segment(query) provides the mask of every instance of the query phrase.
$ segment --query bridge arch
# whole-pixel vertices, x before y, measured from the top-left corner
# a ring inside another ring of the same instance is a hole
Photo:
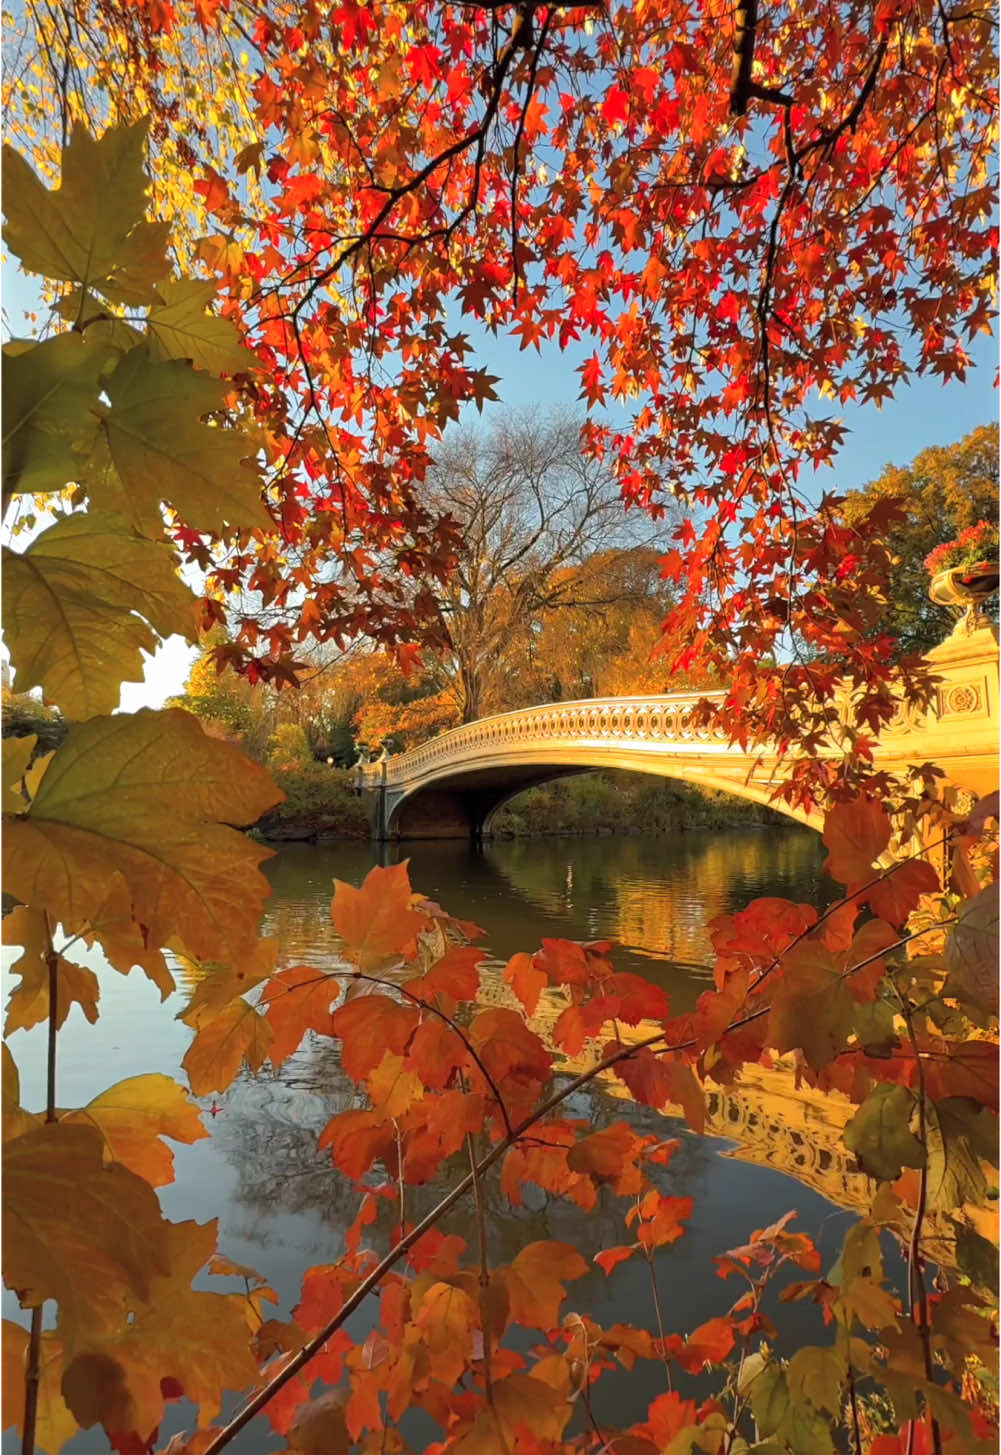
[[[597,769],[624,769],[720,790],[778,809],[792,818],[819,828],[819,817],[771,800],[787,768],[765,749],[744,750],[729,741],[725,730],[699,726],[698,704],[706,697],[720,701],[725,694],[678,693],[545,704],[464,725],[405,753],[360,767],[357,786],[369,796],[373,837],[411,839],[477,836],[500,805],[524,788],[573,773]],[[998,637],[992,626],[968,628],[961,624],[946,641],[928,654],[928,665],[939,680],[929,711],[903,702],[896,720],[885,729],[875,750],[876,764],[892,773],[904,772],[912,764],[937,763],[947,783],[973,796],[991,792],[998,784]],[[842,751],[833,741],[827,751],[834,757]]]

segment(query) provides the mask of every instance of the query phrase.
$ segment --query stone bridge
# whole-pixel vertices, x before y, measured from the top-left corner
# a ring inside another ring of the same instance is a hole
[[[766,749],[746,752],[729,742],[724,731],[696,728],[692,711],[702,698],[721,699],[724,693],[673,693],[664,695],[603,698],[547,704],[486,718],[457,728],[405,753],[358,767],[356,783],[370,801],[373,838],[399,840],[479,837],[489,832],[490,818],[504,802],[533,784],[588,770],[617,769],[668,777],[768,804],[781,773],[777,757]],[[927,657],[939,681],[929,712],[920,712],[906,703],[875,749],[877,764],[890,772],[928,761],[939,766],[949,784],[978,796],[998,787],[998,640],[996,628],[985,625],[970,630],[963,624]],[[791,817],[819,828],[819,817],[776,804]]]

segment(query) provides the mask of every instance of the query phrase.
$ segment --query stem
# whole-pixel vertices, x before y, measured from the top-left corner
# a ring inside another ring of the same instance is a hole
[[[918,1198],[908,1250],[908,1292],[910,1316],[917,1329],[921,1341],[926,1379],[930,1384],[933,1380],[933,1366],[927,1294],[921,1262],[921,1238],[926,1209],[928,1168],[927,1145],[926,1081],[913,1024],[913,1012],[910,1003],[905,1003],[904,1014],[917,1068],[918,1088],[918,1127],[917,1136],[926,1153],[925,1162],[920,1171]],[[926,1399],[925,1403],[935,1455],[942,1455],[941,1431]],[[915,1425],[912,1420],[908,1440],[908,1455],[912,1455],[915,1436]]]
[[[492,1352],[491,1335],[488,1325],[488,1310],[486,1292],[490,1285],[490,1277],[487,1248],[486,1208],[473,1140],[471,1131],[466,1137],[467,1149],[470,1165],[476,1211],[480,1264],[480,1292],[479,1301],[483,1340],[483,1356],[485,1391],[488,1404],[493,1408]]]
[[[848,1379],[850,1403],[852,1415],[854,1448],[856,1455],[862,1455],[862,1442],[857,1397],[855,1374],[854,1368],[849,1354],[848,1365]]]
[[[21,1450],[23,1455],[33,1455],[37,1418],[37,1411],[40,1377],[40,1346],[42,1327],[42,1307],[40,1305],[32,1309],[30,1331],[25,1378],[25,1404]]]
[[[56,1122],[56,1055],[58,1024],[58,977],[59,955],[53,945],[50,920],[46,912],[44,916],[45,936],[45,958],[48,971],[47,1074],[46,1123]],[[33,1455],[35,1442],[40,1377],[43,1304],[32,1308],[25,1374],[25,1405],[22,1436],[22,1455]]]
[[[670,1362],[666,1349],[666,1334],[652,1249],[644,1248],[644,1255],[647,1262],[650,1274],[652,1297],[659,1335],[663,1348],[663,1361],[665,1370],[667,1387],[669,1393],[673,1388]]]

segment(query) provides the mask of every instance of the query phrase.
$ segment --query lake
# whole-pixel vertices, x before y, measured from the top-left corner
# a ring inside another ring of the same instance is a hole
[[[822,880],[823,845],[812,831],[792,826],[687,832],[663,837],[550,838],[489,843],[478,849],[462,843],[284,845],[265,867],[274,890],[264,930],[279,937],[279,963],[336,967],[329,917],[332,878],[359,883],[380,853],[409,858],[412,884],[458,917],[475,920],[487,932],[482,942],[498,959],[537,948],[542,937],[615,940],[615,965],[650,977],[669,991],[673,1012],[688,1010],[710,982],[710,946],[704,923],[766,894],[827,903],[833,891]],[[316,1137],[332,1114],[354,1102],[333,1043],[312,1038],[276,1073],[242,1076],[227,1093],[203,1100],[210,1137],[190,1147],[176,1146],[176,1181],[160,1192],[166,1213],[175,1219],[218,1217],[220,1251],[266,1275],[280,1296],[283,1317],[293,1307],[304,1268],[336,1259],[356,1195],[316,1146]],[[664,1175],[665,1191],[696,1199],[686,1237],[660,1252],[657,1263],[666,1324],[680,1333],[725,1310],[740,1291],[715,1277],[711,1258],[795,1207],[798,1228],[817,1237],[829,1266],[866,1188],[839,1148],[837,1115],[778,1072],[751,1075],[741,1094],[715,1092],[708,1102],[711,1137],[695,1138],[677,1121],[667,1126],[683,1143]],[[81,1105],[114,1081],[152,1070],[175,1075],[192,1033],[172,1016],[185,1000],[181,992],[161,1006],[157,990],[136,971],[127,979],[109,971],[101,975],[102,1018],[91,1028],[75,1005],[59,1040],[58,1101],[63,1107]],[[591,1214],[528,1188],[523,1208],[508,1206],[490,1182],[492,1261],[509,1261],[523,1243],[548,1236],[576,1244],[587,1255],[624,1240],[623,1205],[606,1193]],[[651,1294],[646,1266],[637,1258],[606,1275],[599,1270],[572,1285],[570,1303],[603,1323],[652,1321]],[[633,1373],[597,1385],[594,1413],[615,1423],[638,1417],[663,1386],[663,1368],[641,1362]],[[665,1119],[595,1086],[576,1094],[565,1110],[599,1124],[625,1116],[644,1130],[664,1129]],[[11,1037],[26,1106],[44,1106],[44,1026]],[[813,1308],[772,1302],[790,1353],[800,1342],[825,1339]],[[234,1451],[276,1448],[260,1420],[235,1441]],[[439,1182],[415,1190],[411,1216],[426,1211],[449,1183],[446,1168]],[[443,1226],[470,1235],[469,1211],[459,1207]],[[351,1327],[362,1334],[374,1320],[374,1307],[359,1309]],[[174,1406],[165,1434],[184,1425],[184,1408]],[[73,1449],[102,1448],[90,1435],[74,1442]],[[374,1242],[384,1247],[389,1222],[375,1229]],[[5,1314],[16,1314],[16,1301],[5,1293]]]

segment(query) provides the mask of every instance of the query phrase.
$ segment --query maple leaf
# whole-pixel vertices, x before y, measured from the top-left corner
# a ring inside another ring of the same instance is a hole
[[[114,355],[100,340],[69,332],[32,345],[19,340],[3,348],[3,495],[62,491],[70,481],[78,479],[97,435],[98,423],[95,413],[102,378]]]
[[[153,361],[144,347],[125,353],[105,384],[112,407],[100,410],[101,429],[118,481],[97,469],[85,477],[99,505],[123,514],[142,533],[155,536],[161,528],[160,502],[171,504],[189,525],[204,530],[221,530],[226,526],[271,529],[274,522],[262,500],[260,478],[252,461],[256,449],[244,431],[206,424],[201,417],[224,409],[225,386],[180,359]]]
[[[243,1390],[257,1377],[257,1364],[250,1351],[250,1333],[243,1296],[191,1289],[190,1282],[214,1251],[218,1224],[187,1222],[168,1225],[169,1275],[152,1279],[148,1306],[134,1306],[128,1327],[94,1335],[87,1331],[74,1342],[73,1357],[68,1360],[63,1378],[63,1397],[84,1428],[100,1422],[112,1439],[132,1432],[146,1442],[161,1423],[166,1387],[176,1387],[173,1397],[185,1396],[198,1406],[201,1419],[207,1425],[219,1411],[225,1389]]]
[[[597,1183],[610,1182],[618,1195],[627,1195],[637,1192],[643,1184],[636,1160],[643,1143],[625,1122],[618,1122],[582,1138],[571,1148],[567,1156],[567,1166],[573,1172],[590,1174]]]
[[[306,966],[294,966],[271,975],[261,1000],[272,1034],[268,1053],[272,1066],[279,1067],[298,1047],[309,1030],[329,1036],[332,1032],[331,1005],[339,995],[338,982],[331,976]]]
[[[829,853],[824,870],[840,883],[854,885],[870,876],[873,864],[889,845],[891,834],[890,819],[883,805],[870,798],[861,798],[852,802],[835,804],[826,815],[823,837]]]
[[[6,1142],[3,1201],[7,1232],[4,1249],[4,1278],[8,1286],[18,1290],[23,1306],[34,1307],[49,1297],[59,1302],[62,1326],[88,1327],[96,1320],[120,1318],[124,1299],[131,1293],[146,1301],[153,1277],[169,1273],[167,1230],[155,1192],[144,1180],[119,1164],[105,1165],[103,1137],[94,1127],[56,1123],[40,1125]]]
[[[193,597],[177,576],[175,554],[163,543],[124,534],[116,523],[83,513],[67,516],[35,538],[24,553],[4,552],[8,588],[3,605],[3,632],[23,689],[39,686],[73,720],[113,711],[118,705],[122,680],[140,681],[144,670],[143,652],[152,652],[157,644],[156,632],[164,638],[176,632],[193,641],[197,633]]]
[[[216,316],[206,310],[216,294],[213,282],[190,279],[174,279],[160,284],[159,291],[162,301],[151,308],[147,317],[147,347],[152,360],[188,360],[196,367],[214,375],[245,373],[256,367],[256,360],[243,341],[235,324],[228,319]]]
[[[19,904],[3,921],[2,943],[23,946],[23,953],[11,967],[12,973],[21,977],[21,984],[11,992],[5,1024],[5,1035],[37,1025],[48,1018],[50,1011],[49,965],[47,959],[49,940],[45,918],[41,911]],[[64,1024],[73,1004],[79,1004],[87,1020],[94,1024],[98,1017],[99,981],[92,970],[69,961],[60,956],[56,959],[57,995],[56,1028]]]
[[[510,984],[524,1007],[526,1015],[530,1016],[534,1014],[542,991],[548,983],[548,977],[544,970],[536,967],[533,955],[521,952],[514,955],[508,962],[504,972],[504,982]]]
[[[926,1160],[925,1148],[909,1128],[915,1105],[915,1098],[907,1088],[881,1083],[872,1091],[846,1126],[844,1132],[845,1145],[855,1153],[866,1173],[883,1181],[892,1181],[899,1177],[904,1166],[923,1167]]]
[[[62,150],[60,186],[53,191],[43,185],[29,166],[11,147],[4,146],[5,240],[27,270],[50,278],[78,282],[122,303],[146,303],[156,299],[155,284],[171,270],[165,251],[168,224],[144,222],[148,182],[144,167],[148,121],[111,127],[97,140],[81,125],[74,125],[68,146]]]
[[[273,1032],[270,1022],[245,1000],[236,998],[211,1015],[205,1014],[199,1022],[195,1037],[182,1060],[192,1091],[199,1096],[227,1089],[235,1079],[245,1061],[251,1070],[259,1070],[268,1056]]]
[[[147,943],[160,946],[177,937],[191,952],[209,958],[232,958],[250,948],[269,885],[256,867],[267,853],[224,824],[253,822],[281,796],[264,770],[228,744],[206,737],[194,717],[178,709],[156,713],[145,709],[133,715],[94,718],[72,728],[50,763],[27,816],[9,822],[4,837],[4,870],[8,890],[24,903],[41,903],[69,930],[85,925],[106,896],[109,876],[120,872],[130,891],[134,918],[147,927]]]
[[[388,995],[374,994],[349,1001],[333,1012],[331,1024],[333,1034],[342,1040],[342,1066],[354,1080],[362,1080],[377,1067],[386,1053],[403,1054],[419,1021],[419,1011],[413,1005],[402,1005]]]
[[[582,1277],[588,1272],[588,1265],[578,1251],[565,1243],[549,1240],[541,1240],[525,1246],[509,1266],[497,1272],[497,1277],[502,1278],[508,1291],[512,1321],[534,1328],[547,1329],[558,1323],[560,1306],[566,1294],[563,1282]]]
[[[370,870],[360,890],[336,879],[331,913],[334,927],[343,940],[351,959],[363,970],[373,968],[394,957],[412,958],[417,934],[427,926],[427,918],[412,908],[413,895],[410,885],[407,865],[406,861],[386,868],[377,866]]]
[[[78,1424],[66,1405],[61,1392],[63,1353],[61,1341],[55,1331],[45,1331],[41,1336],[36,1421],[36,1446],[48,1455],[58,1455],[62,1448],[79,1430]],[[2,1407],[3,1429],[24,1427],[25,1386],[29,1335],[26,1328],[5,1319],[2,1326]]]
[[[519,1013],[506,1009],[489,1009],[481,1012],[474,1017],[469,1029],[470,1040],[496,1082],[502,1083],[508,1079],[522,1083],[545,1080],[550,1073],[552,1063],[550,1055],[539,1037],[527,1027]]]
[[[208,1136],[198,1111],[180,1085],[162,1074],[148,1074],[126,1079],[109,1088],[81,1109],[64,1113],[60,1119],[65,1124],[77,1123],[94,1126],[103,1138],[107,1157],[131,1170],[155,1187],[174,1181],[173,1154],[159,1139],[166,1137],[189,1144]]]

